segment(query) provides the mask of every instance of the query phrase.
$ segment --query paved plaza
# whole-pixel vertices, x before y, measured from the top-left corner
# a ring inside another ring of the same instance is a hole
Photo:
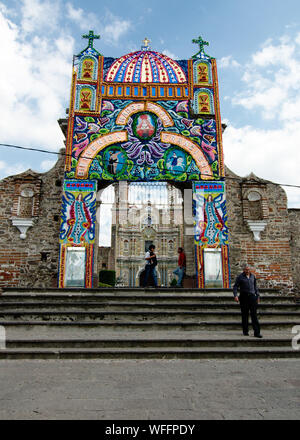
[[[1,360],[0,365],[0,419],[89,419],[112,420],[125,419],[148,420],[185,420],[242,419],[267,420],[300,419],[300,391],[299,360],[106,360]]]

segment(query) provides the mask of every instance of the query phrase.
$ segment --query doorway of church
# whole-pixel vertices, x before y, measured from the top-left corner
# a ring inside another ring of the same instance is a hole
[[[104,262],[108,270],[114,270],[116,274],[117,286],[124,287],[142,287],[144,279],[145,255],[151,244],[155,245],[155,251],[158,261],[158,286],[169,287],[173,277],[173,272],[178,264],[178,247],[186,248],[187,260],[187,269],[192,277],[195,272],[195,260],[193,226],[192,219],[189,226],[185,220],[184,187],[180,183],[174,184],[167,182],[135,182],[119,181],[104,189],[98,198],[100,209],[98,217],[99,232],[98,265],[98,273]],[[151,276],[148,282],[148,286],[154,286],[154,281]],[[109,222],[109,208],[111,217]],[[104,196],[109,193],[109,197]]]

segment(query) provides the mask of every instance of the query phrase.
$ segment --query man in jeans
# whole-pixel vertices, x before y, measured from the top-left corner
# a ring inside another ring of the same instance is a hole
[[[178,260],[178,265],[177,269],[174,270],[173,273],[178,276],[178,279],[176,287],[182,287],[182,282],[186,268],[186,256],[183,250],[183,248],[179,247],[178,250],[179,257]]]
[[[248,326],[249,312],[250,311],[253,330],[254,330],[254,336],[258,338],[262,338],[262,335],[260,333],[260,327],[257,316],[257,306],[260,301],[260,296],[257,288],[255,276],[251,273],[248,265],[245,265],[241,274],[237,277],[233,288],[233,292],[235,301],[240,303],[242,318],[243,335],[249,336],[248,330]],[[237,295],[238,287],[240,290],[240,296]]]
[[[145,256],[146,265],[145,266],[145,273],[143,287],[145,288],[147,284],[150,275],[151,273],[154,281],[155,288],[156,287],[157,289],[157,277],[156,270],[157,260],[155,252],[154,254],[155,247],[153,244],[149,246],[149,250],[147,252]]]

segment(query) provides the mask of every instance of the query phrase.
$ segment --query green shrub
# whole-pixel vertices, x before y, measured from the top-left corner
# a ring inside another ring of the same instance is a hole
[[[170,283],[171,288],[172,287],[177,285],[177,281],[174,277]]]
[[[111,285],[100,282],[99,281],[98,287],[107,287],[111,288],[112,286]]]
[[[101,270],[99,273],[99,282],[109,285],[111,287],[113,286],[114,288],[116,281],[116,272],[113,270]]]

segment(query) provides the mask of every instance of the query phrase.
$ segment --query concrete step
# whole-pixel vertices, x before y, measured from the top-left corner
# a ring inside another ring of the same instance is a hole
[[[120,331],[127,332],[136,331],[134,332],[163,331],[197,331],[201,330],[210,331],[239,330],[241,326],[240,320],[236,320],[202,321],[197,322],[193,321],[154,321],[86,321],[24,321],[20,320],[0,321],[0,325],[4,326],[8,335],[22,334],[40,336],[45,335],[48,337],[61,331],[69,335],[80,332],[88,337],[91,332],[100,336],[104,332]],[[299,324],[299,321],[281,321],[274,319],[267,321],[261,319],[260,323],[262,330],[267,329],[291,331],[292,327]]]
[[[93,349],[89,348],[67,349],[10,349],[0,350],[0,359],[93,359],[91,358],[100,359],[175,359],[179,358],[192,359],[226,359],[235,358],[239,359],[264,358],[300,358],[300,352],[287,347],[273,347],[269,348],[263,347],[211,348],[205,347],[203,348],[180,349],[173,348],[165,349],[151,348],[131,349],[133,348],[123,349],[113,349],[109,348]]]
[[[237,306],[237,311],[177,311],[164,309],[163,311],[136,310],[132,311],[74,311],[70,312],[64,311],[36,311],[32,310],[20,311],[0,311],[0,322],[19,321],[33,322],[38,321],[59,321],[63,322],[70,321],[93,322],[112,321],[116,322],[120,321],[130,323],[132,320],[137,321],[193,321],[197,323],[215,321],[229,321],[236,320],[240,322],[241,313]],[[293,312],[275,311],[270,312],[260,311],[259,315],[264,321],[275,320],[290,322],[297,322],[300,326],[300,311]]]
[[[71,326],[66,326],[60,325],[56,327],[48,327],[46,325],[35,328],[40,328],[41,332],[35,334],[28,328],[26,332],[18,331],[18,327],[11,326],[7,327],[7,340],[44,340],[53,339],[65,340],[69,339],[86,340],[96,339],[111,340],[117,339],[122,340],[133,339],[153,341],[165,339],[171,340],[172,339],[178,340],[207,339],[211,340],[222,339],[238,340],[242,339],[251,340],[253,332],[250,324],[249,328],[250,332],[250,337],[243,337],[241,325],[231,330],[227,328],[223,330],[215,331],[210,331],[209,328],[186,332],[178,331],[173,329],[157,332],[156,330],[142,331],[137,327],[136,331],[124,331],[124,326],[119,330],[114,329],[101,333],[101,326],[96,325],[91,328],[88,326],[73,326],[71,334],[68,330]],[[270,329],[264,328],[264,335],[265,339],[278,339],[283,340],[292,338],[291,326],[283,329]],[[48,330],[50,333],[43,332],[43,330]]]
[[[18,302],[0,302],[0,314],[7,312],[24,312],[28,311],[51,312],[56,311],[70,313],[78,311],[79,312],[130,311],[138,310],[145,312],[149,311],[156,312],[167,310],[173,311],[197,311],[218,312],[225,311],[236,312],[239,307],[234,301],[223,303],[201,302],[188,302],[181,304],[174,302],[162,303],[158,300],[150,302],[114,302],[75,302],[67,302],[63,301],[59,302],[49,302],[45,301],[27,302],[22,303]],[[293,304],[278,303],[274,304],[269,302],[262,302],[259,306],[260,312],[300,312],[300,304],[292,303]]]
[[[138,294],[135,292],[125,294],[121,292],[108,294],[104,292],[91,295],[86,293],[82,295],[69,293],[67,294],[63,293],[59,294],[47,293],[43,294],[39,293],[9,293],[4,292],[0,297],[0,303],[6,304],[10,302],[19,302],[23,303],[30,302],[52,302],[50,303],[68,302],[75,303],[94,302],[98,303],[105,302],[129,302],[133,303],[137,302],[150,303],[154,301],[162,304],[171,302],[186,303],[192,302],[199,303],[205,302],[218,303],[225,303],[233,301],[233,297],[232,293],[228,293],[220,295],[200,292],[191,294],[190,292],[183,292],[179,289],[174,292],[160,292],[153,289],[148,292],[142,291]],[[262,302],[288,304],[295,304],[297,297],[289,295],[272,295],[261,296]]]
[[[86,358],[113,359],[182,358],[199,359],[222,358],[252,358],[299,357],[299,352],[291,347],[293,325],[300,325],[300,305],[293,296],[283,296],[271,289],[265,292],[258,312],[264,340],[251,337],[241,337],[241,317],[239,305],[234,303],[231,290],[221,289],[202,290],[198,289],[124,289],[83,290],[79,289],[9,289],[0,296],[0,325],[5,327],[6,335],[6,350],[0,349],[0,359],[75,359]]]
[[[197,296],[202,294],[207,295],[221,296],[232,295],[232,289],[204,289],[188,288],[190,289],[182,288],[165,287],[153,288],[133,288],[126,287],[122,288],[107,288],[91,289],[71,288],[67,289],[53,288],[48,289],[38,288],[3,288],[2,296],[15,295],[59,295],[69,295],[82,297],[86,296],[101,295],[111,295],[116,296],[120,295],[127,296],[135,295],[140,297],[151,293],[167,295],[173,295],[175,294]],[[266,294],[277,294],[279,291],[270,290],[266,290]]]
[[[140,288],[112,288],[90,289],[72,288],[74,289],[63,289],[53,288],[49,289],[35,288],[4,288],[1,296],[11,296],[18,295],[23,297],[29,295],[40,296],[76,296],[80,298],[91,296],[136,296],[140,298],[144,296],[154,295],[177,296],[203,296],[207,297],[211,296],[220,297],[232,297],[232,289],[211,289],[181,288],[162,287],[158,288],[148,288],[144,289]],[[260,289],[261,296],[267,297],[268,296],[284,297],[288,296],[295,297],[292,295],[286,295],[275,289]]]
[[[152,339],[144,338],[114,338],[72,339],[68,338],[46,339],[10,339],[6,341],[6,349],[29,349],[34,348],[43,349],[50,348],[52,349],[57,348],[61,349],[70,348],[82,348],[86,349],[91,348],[153,348],[182,348],[187,349],[205,347],[211,348],[216,347],[287,347],[291,348],[291,338],[267,338],[259,339],[251,337],[241,337],[237,338],[223,337],[214,339],[209,337],[203,338],[158,338]]]

